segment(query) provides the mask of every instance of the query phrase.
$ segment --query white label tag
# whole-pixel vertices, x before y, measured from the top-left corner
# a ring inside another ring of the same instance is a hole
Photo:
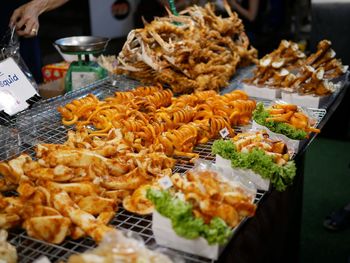
[[[93,82],[95,82],[98,78],[97,74],[93,72],[72,72],[72,90],[76,90],[85,86]]]
[[[32,84],[28,79],[14,60],[14,59],[10,57],[0,62],[0,110],[4,110],[8,115],[13,115],[27,108],[30,105],[25,101],[32,97],[36,94],[38,94]]]
[[[225,129],[224,127],[221,131],[220,129],[220,132],[219,132],[222,138],[226,138],[229,134],[229,132],[226,126]]]
[[[170,176],[165,176],[161,178],[158,181],[158,182],[163,189],[166,190],[172,187],[173,185],[173,184],[170,178],[168,177]]]

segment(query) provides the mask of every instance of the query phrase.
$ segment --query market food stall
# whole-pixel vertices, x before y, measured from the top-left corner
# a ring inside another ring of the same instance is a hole
[[[305,150],[314,137],[312,137],[302,148],[295,158],[298,169],[298,173],[293,184],[284,192],[273,191],[269,192],[259,192],[256,199],[258,207],[256,215],[243,223],[236,231],[232,240],[220,258],[224,262],[229,262],[233,259],[239,262],[254,262],[258,259],[271,259],[275,261],[286,257],[292,261],[296,258],[299,244],[303,181],[303,158]],[[62,125],[56,107],[64,104],[76,98],[92,93],[100,97],[108,95],[119,89],[111,86],[109,80],[107,79],[83,89],[52,100],[46,103],[42,103],[31,109],[19,115],[12,121],[10,126],[2,126],[1,140],[4,146],[1,152],[1,158],[4,160],[22,152],[32,153],[34,145],[39,142],[54,143],[64,142],[66,138],[67,128]],[[78,253],[95,246],[94,240],[87,238],[75,240],[68,239],[58,245],[50,244],[28,236],[24,230],[11,230],[9,241],[16,246],[21,262],[30,262],[44,255],[53,261],[65,259],[74,253]],[[150,216],[139,216],[120,209],[116,214],[110,224],[117,228],[126,229],[137,232],[150,247],[155,246],[155,241],[151,228],[152,220]],[[323,126],[341,101],[345,91],[345,86],[330,102],[325,115],[321,114],[319,128]],[[196,147],[194,152],[198,152],[201,158],[213,160],[215,156],[211,155],[211,144],[207,144]],[[139,84],[132,81],[120,81],[118,87],[131,88]],[[207,262],[207,260],[186,254],[182,254],[185,258],[194,262]],[[180,163],[175,166],[175,171],[183,172],[192,166]],[[17,139],[21,137],[21,143]]]
[[[2,114],[1,119],[1,163],[2,185],[1,208],[4,227],[9,228],[8,242],[16,247],[19,262],[32,262],[45,255],[51,262],[67,261],[71,256],[93,248],[110,229],[128,230],[139,235],[148,248],[157,249],[161,239],[153,223],[155,219],[154,208],[165,217],[175,211],[164,211],[158,201],[164,197],[169,207],[173,205],[166,194],[152,193],[148,190],[169,189],[169,180],[174,191],[181,191],[196,209],[196,218],[192,217],[192,207],[177,200],[177,204],[185,208],[187,223],[192,220],[202,228],[193,237],[204,236],[209,243],[230,240],[217,250],[218,262],[296,262],[298,257],[303,181],[303,157],[306,149],[340,103],[348,86],[348,69],[337,60],[329,42],[321,42],[317,52],[307,57],[299,52],[294,44],[282,43],[280,48],[258,61],[255,50],[250,47],[237,16],[231,13],[227,21],[197,7],[189,10],[186,17],[174,17],[162,21],[169,23],[165,33],[171,32],[167,42],[157,37],[156,31],[148,30],[152,36],[142,42],[143,32],[133,32],[119,58],[120,65],[115,72],[129,75],[139,80],[122,75],[116,75],[58,97],[36,103],[29,109],[12,117]],[[242,186],[233,185],[221,176],[217,170],[206,167],[204,171],[194,167],[194,159],[217,162],[217,154],[230,162],[222,169],[248,169],[256,173],[249,182],[249,186],[258,178],[268,180],[271,185],[267,187],[256,182],[253,196]],[[280,102],[278,98],[247,97],[251,90],[242,91],[245,83],[254,84],[263,94],[265,89],[280,89],[299,96],[314,94],[318,107],[299,107],[293,103]],[[184,246],[174,247],[169,239],[167,254],[174,259],[178,256],[187,262],[212,262],[215,256],[198,251],[185,250]],[[221,32],[206,31],[209,26],[202,22],[199,32],[195,32],[191,25],[198,22],[187,17],[204,11],[222,24]],[[181,44],[176,57],[164,56],[158,59],[159,49],[153,47],[159,44],[166,54],[170,53],[181,35]],[[215,41],[203,41],[207,47],[192,45],[196,38],[210,33]],[[214,220],[221,217],[219,229],[212,225],[204,227],[202,222]],[[207,203],[192,194],[204,191]],[[288,135],[286,141],[273,139],[275,134]],[[190,47],[195,48],[199,59],[191,59]],[[281,150],[269,148],[277,142],[283,142]],[[192,40],[181,31],[192,30]],[[254,122],[264,128],[251,131]],[[250,149],[244,140],[249,137],[253,143]],[[258,66],[246,67],[249,62],[256,62]],[[155,24],[149,24],[147,29],[157,29]],[[107,69],[114,66],[106,59]],[[211,69],[207,70],[204,61],[210,63]],[[326,100],[319,100],[316,96],[327,96]],[[294,73],[293,67],[301,68],[300,72]],[[206,188],[206,180],[210,180],[211,187]],[[230,36],[238,33],[234,42]],[[235,24],[227,28],[225,22]],[[234,162],[246,158],[247,162]],[[211,205],[210,214],[205,208]],[[147,86],[137,80],[147,81]],[[283,133],[287,126],[290,133]],[[218,141],[219,133],[224,140]],[[191,95],[174,94],[183,92]],[[255,149],[263,146],[264,151]],[[190,234],[182,232],[182,237]],[[167,70],[162,72],[165,63]]]

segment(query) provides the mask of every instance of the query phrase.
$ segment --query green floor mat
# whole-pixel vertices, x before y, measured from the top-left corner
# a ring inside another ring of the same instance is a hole
[[[350,159],[350,141],[339,141],[322,138],[317,138],[308,150],[306,155],[304,185],[303,217],[302,222],[301,249],[301,262],[341,262],[348,263],[350,255],[350,228],[340,232],[335,233],[325,230],[322,225],[324,218],[333,211],[350,202],[350,171],[349,167]]]

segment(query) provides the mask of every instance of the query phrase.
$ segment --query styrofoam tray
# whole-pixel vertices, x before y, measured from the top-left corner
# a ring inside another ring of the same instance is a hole
[[[207,241],[201,237],[194,239],[186,239],[177,235],[173,229],[170,219],[167,218],[161,215],[156,211],[153,212],[152,228],[156,242],[159,245],[170,248],[185,252],[215,260],[217,260],[221,252],[224,248],[224,246],[217,245],[209,245]]]
[[[231,172],[238,176],[250,181],[251,182],[255,185],[256,189],[261,190],[268,191],[270,187],[270,180],[268,179],[264,179],[258,174],[249,169],[243,169],[233,168],[231,165],[231,161],[227,159],[222,158],[220,155],[216,155],[216,157],[215,164],[226,172]]]
[[[281,98],[281,90],[276,88],[277,89],[266,87],[258,87],[256,86],[243,83],[243,89],[249,96],[266,99],[272,100]]]
[[[296,93],[293,93],[282,91],[281,96],[283,101],[293,104],[295,104],[299,106],[311,108],[318,108],[322,105],[326,103],[329,99],[331,95],[324,96],[304,95],[300,95]]]

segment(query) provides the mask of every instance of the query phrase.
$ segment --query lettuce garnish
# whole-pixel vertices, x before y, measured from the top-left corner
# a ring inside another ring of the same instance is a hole
[[[266,121],[266,119],[270,117],[270,116],[269,112],[265,110],[263,103],[261,103],[261,102],[257,104],[256,108],[253,113],[253,120],[257,123],[261,125],[266,127],[273,132],[285,135],[286,136],[291,139],[298,140],[302,140],[307,138],[308,137],[308,133],[302,129],[298,129],[294,127],[291,125],[285,123],[272,121]]]
[[[273,186],[279,191],[284,191],[288,185],[291,185],[295,176],[296,172],[296,167],[294,161],[288,161],[285,165],[281,166],[274,162],[273,157],[269,156],[262,150],[258,148],[254,148],[251,152],[245,153],[237,151],[234,143],[230,140],[221,140],[214,141],[212,148],[212,152],[219,155],[225,159],[231,160],[231,166],[235,168],[250,169],[261,176],[262,178],[269,179]]]
[[[187,239],[194,239],[200,237],[207,239],[209,245],[218,244],[225,244],[231,236],[232,232],[231,230],[222,219],[216,217],[211,220],[209,224],[204,223],[203,219],[194,217],[192,211],[192,205],[178,198],[173,196],[167,191],[160,191],[152,188],[147,190],[147,198],[152,201],[157,211],[162,215],[170,219],[172,223],[173,230],[179,235]]]

